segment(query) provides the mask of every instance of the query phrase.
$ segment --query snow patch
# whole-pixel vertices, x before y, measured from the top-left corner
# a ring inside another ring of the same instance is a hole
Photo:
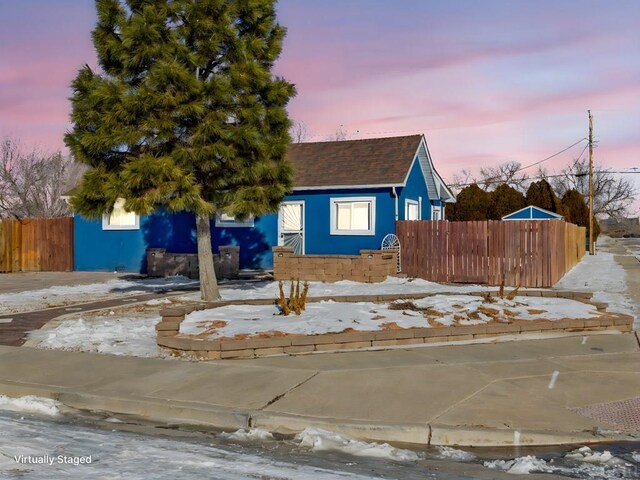
[[[51,416],[59,416],[61,403],[48,398],[33,396],[25,396],[14,398],[0,395],[0,410],[5,410]]]
[[[155,326],[160,320],[159,316],[150,317],[123,318],[101,317],[87,319],[65,320],[54,328],[35,330],[28,333],[29,338],[38,341],[37,348],[58,349],[63,350],[93,352],[117,355],[124,355],[144,357],[168,357],[157,345],[156,338]]]
[[[160,299],[153,299],[146,302],[145,301],[145,305],[149,306],[153,306],[167,304],[172,304],[171,300],[166,298],[162,298]]]
[[[525,456],[523,457],[519,457],[512,460],[497,460],[484,462],[484,466],[491,469],[507,471],[507,473],[514,474],[528,474],[536,472],[545,473],[550,473],[556,470],[545,461],[534,456]]]
[[[258,441],[273,440],[273,436],[271,432],[262,429],[256,428],[250,429],[239,429],[235,432],[227,433],[224,432],[218,435],[218,437],[225,440],[238,441],[242,442],[247,441]]]
[[[153,292],[163,290],[190,288],[198,285],[198,281],[182,276],[161,278],[147,278],[131,280],[123,279],[115,279],[99,283],[68,286],[56,286],[48,288],[21,292],[0,294],[0,314],[5,314],[36,310],[79,303],[83,303],[120,297],[124,295],[129,295]]]
[[[382,458],[404,462],[408,462],[417,461],[424,457],[419,454],[409,450],[393,447],[386,443],[369,443],[357,440],[347,436],[321,429],[313,428],[308,428],[296,435],[295,440],[299,442],[299,447],[308,448],[315,452],[326,451],[335,451],[357,456]]]
[[[602,452],[594,451],[588,447],[585,446],[566,454],[564,459],[593,464],[600,464],[613,465],[624,462],[611,454],[611,452],[606,450]]]
[[[476,457],[476,456],[468,452],[450,447],[444,446],[438,446],[437,449],[439,453],[439,457],[462,462],[473,461]]]

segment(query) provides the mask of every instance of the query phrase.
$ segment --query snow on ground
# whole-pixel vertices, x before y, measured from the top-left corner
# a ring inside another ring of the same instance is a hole
[[[256,428],[252,428],[250,429],[239,429],[233,432],[229,433],[224,432],[219,434],[218,433],[218,437],[224,440],[244,442],[252,442],[269,440],[273,440],[274,438],[271,432],[262,429]]]
[[[350,466],[312,457],[308,458],[268,452],[254,448],[231,448],[202,442],[150,436],[114,430],[106,430],[60,422],[46,422],[41,419],[0,414],[0,431],[4,437],[0,449],[0,478],[40,480],[60,479],[71,480],[102,479],[153,480],[191,480],[215,478],[221,480],[244,480],[267,479],[290,480],[373,480],[377,478],[399,478],[393,476],[370,473],[356,465]],[[51,464],[19,463],[16,458],[46,456],[51,459]],[[91,457],[89,463],[79,464],[67,463],[59,460],[59,456],[67,458]]]
[[[160,316],[147,314],[146,316],[127,317],[123,318],[103,317],[72,319],[62,321],[59,325],[53,328],[46,328],[29,332],[29,339],[39,341],[37,347],[42,348],[103,353],[117,355],[124,355],[144,357],[163,357],[168,355],[157,346],[155,326],[160,320]]]
[[[364,283],[345,280],[331,283],[314,281],[309,283],[309,297],[330,296],[341,296],[416,293],[456,292],[463,293],[479,291],[486,291],[489,287],[480,285],[444,285],[419,279],[388,277],[385,281],[377,283]],[[250,282],[225,286],[221,286],[220,291],[223,300],[266,299],[276,299],[279,295],[278,282]],[[201,300],[198,292],[178,297],[178,300],[193,301]],[[285,282],[285,292],[288,292],[289,282]]]
[[[303,448],[308,448],[315,452],[331,451],[344,453],[356,456],[383,458],[397,461],[408,462],[416,461],[424,457],[422,455],[413,451],[393,447],[386,443],[381,444],[377,443],[369,443],[357,440],[348,436],[316,428],[308,428],[296,435],[295,440],[299,442],[299,446]]]
[[[370,331],[388,328],[408,328],[444,325],[469,325],[485,323],[494,320],[520,319],[525,320],[539,319],[554,320],[565,318],[587,318],[599,315],[594,306],[571,300],[537,297],[516,297],[513,301],[495,297],[493,303],[485,302],[482,297],[463,295],[437,295],[418,300],[402,309],[403,303],[379,304],[369,302],[351,303],[340,303],[329,301],[307,304],[306,310],[299,316],[294,315],[282,316],[274,305],[258,306],[234,305],[193,312],[182,322],[180,332],[184,334],[197,335],[203,338],[219,338],[240,335],[264,334],[278,332],[290,334],[310,334],[335,333],[350,329],[358,331]],[[414,306],[422,311],[412,310]]]
[[[548,474],[557,470],[551,466],[544,460],[528,455],[530,456],[519,457],[512,460],[496,460],[484,462],[484,466],[491,469],[502,470],[512,474],[525,474],[543,472]]]
[[[624,459],[616,457],[608,451],[595,451],[586,446],[565,454],[563,460],[556,462],[552,459],[547,461],[530,455],[516,458],[511,460],[495,460],[483,462],[484,466],[491,469],[500,470],[513,474],[548,473],[554,473],[584,479],[619,479],[636,478],[636,467]],[[635,454],[630,454],[631,458],[636,461]]]
[[[474,454],[458,449],[446,446],[437,446],[436,448],[438,452],[438,457],[445,459],[462,462],[467,462],[475,460],[477,458]]]
[[[52,307],[103,300],[124,295],[130,295],[165,290],[180,289],[197,286],[199,282],[182,276],[164,278],[126,279],[116,279],[100,283],[69,286],[59,286],[36,290],[14,293],[0,294],[0,314],[6,314],[43,309]]]
[[[50,416],[56,416],[60,414],[60,403],[54,400],[48,398],[33,396],[25,396],[14,398],[0,395],[0,410],[7,410],[16,412],[27,413]]]
[[[594,301],[607,302],[609,311],[634,315],[634,304],[625,294],[627,289],[625,269],[615,261],[615,254],[604,251],[615,241],[609,237],[600,235],[595,255],[586,254],[578,264],[571,270],[555,285],[553,289],[593,292]]]

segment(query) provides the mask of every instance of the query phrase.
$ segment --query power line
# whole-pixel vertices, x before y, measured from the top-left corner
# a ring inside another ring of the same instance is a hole
[[[563,153],[577,145],[587,139],[588,138],[584,137],[583,138],[569,146],[545,158],[541,160],[526,166],[520,168],[513,173],[515,173],[519,171],[527,169],[533,166],[535,166],[547,161]]]

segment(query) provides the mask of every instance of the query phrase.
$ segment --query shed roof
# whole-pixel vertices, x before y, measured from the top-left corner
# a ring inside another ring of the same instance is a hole
[[[564,217],[558,214],[536,206],[527,206],[523,208],[502,217],[502,220],[542,220],[555,219],[562,220]]]

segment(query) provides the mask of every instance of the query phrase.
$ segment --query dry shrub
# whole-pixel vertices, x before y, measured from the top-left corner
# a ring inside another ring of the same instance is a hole
[[[375,315],[373,318],[372,316],[372,320],[377,321],[385,319],[386,317],[382,315]]]
[[[305,309],[309,286],[309,282],[304,282],[302,292],[300,289],[300,280],[291,279],[289,299],[284,296],[284,288],[282,280],[279,283],[279,297],[276,304],[280,307],[281,315],[287,316],[293,311],[296,315],[300,315]]]
[[[445,314],[434,309],[430,307],[426,307],[428,308],[423,309],[425,316],[443,317],[446,315]]]
[[[481,295],[485,303],[495,303],[495,299],[492,297],[491,292],[482,292]]]
[[[513,300],[516,297],[520,287],[519,284],[514,290],[509,293],[508,293],[506,298],[509,300]]]

